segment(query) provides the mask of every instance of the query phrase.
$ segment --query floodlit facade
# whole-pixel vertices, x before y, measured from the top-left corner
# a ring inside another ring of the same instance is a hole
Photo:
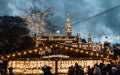
[[[104,45],[103,45],[99,43],[94,43],[92,40],[92,38],[90,32],[88,32],[88,38],[86,42],[86,40],[82,38],[80,33],[77,33],[77,36],[72,36],[72,27],[70,19],[70,17],[69,13],[67,13],[66,24],[66,29],[65,33],[66,31],[65,36],[59,36],[61,35],[57,36],[40,36],[36,37],[36,47],[37,47],[43,42],[47,41],[59,43],[67,45],[74,47],[81,48],[81,49],[85,49],[95,51],[99,51],[104,48]]]

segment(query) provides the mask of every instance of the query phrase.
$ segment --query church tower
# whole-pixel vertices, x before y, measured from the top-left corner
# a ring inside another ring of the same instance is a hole
[[[78,43],[82,43],[82,39],[80,33],[81,32],[77,33]]]
[[[68,37],[72,36],[72,26],[71,25],[69,13],[67,13],[66,24],[66,36]]]
[[[92,39],[89,31],[88,33],[88,43],[92,43]]]
[[[77,33],[77,38],[78,48],[80,48],[82,43],[82,39],[80,33]]]

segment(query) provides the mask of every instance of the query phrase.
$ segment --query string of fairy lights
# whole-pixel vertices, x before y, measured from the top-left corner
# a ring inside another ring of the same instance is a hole
[[[95,56],[93,57],[98,57],[102,58],[106,57],[106,55],[93,51],[89,50],[85,50],[78,48],[65,45],[61,44],[50,44],[52,45],[47,45],[42,47],[34,48],[36,49],[25,50],[18,52],[13,53],[5,55],[1,55],[0,58],[1,60],[10,59],[17,57],[18,57],[29,54],[36,53],[40,53],[38,52],[43,51],[49,49],[57,48],[63,50],[61,49],[68,51],[72,51],[79,54],[84,54],[88,55],[92,57]]]

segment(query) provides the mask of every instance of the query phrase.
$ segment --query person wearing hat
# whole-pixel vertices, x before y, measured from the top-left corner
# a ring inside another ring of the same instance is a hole
[[[112,67],[111,70],[111,75],[120,75],[118,73],[118,69],[116,67]]]

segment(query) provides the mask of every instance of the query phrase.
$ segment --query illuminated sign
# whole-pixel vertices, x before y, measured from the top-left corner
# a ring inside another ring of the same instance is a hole
[[[11,67],[13,68],[13,73],[16,74],[43,74],[42,67],[45,65],[47,65],[51,67],[51,71],[54,75],[55,71],[56,65],[55,66],[56,62],[57,61],[57,69],[58,71],[56,72],[61,73],[67,73],[68,72],[68,68],[73,65],[74,67],[75,63],[77,63],[83,67],[84,68],[85,68],[89,65],[91,68],[95,63],[99,63],[98,64],[102,62],[102,60],[82,60],[76,59],[72,60],[72,59],[63,60],[39,60],[41,59],[37,60],[39,59],[32,60],[32,59],[27,60],[23,60],[19,59],[21,60],[12,60],[8,62],[8,68]]]
[[[55,61],[43,60],[16,60],[12,61],[9,61],[8,64],[8,68],[11,67],[13,68],[13,73],[16,74],[22,74],[20,73],[25,74],[35,74],[39,73],[39,74],[43,73],[42,68],[44,65],[47,65],[51,67],[51,72],[54,73],[55,73]]]
[[[58,72],[61,73],[67,73],[68,72],[68,68],[73,65],[74,67],[75,63],[77,63],[83,67],[84,68],[86,68],[88,66],[93,67],[95,63],[99,63],[98,64],[102,62],[101,60],[60,60],[62,61],[58,61]]]

